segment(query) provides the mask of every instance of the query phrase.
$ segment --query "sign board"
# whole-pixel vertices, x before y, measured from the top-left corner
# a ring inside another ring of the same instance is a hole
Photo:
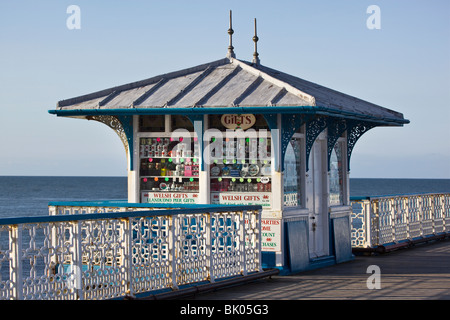
[[[259,192],[251,193],[247,192],[243,193],[227,192],[222,193],[218,192],[211,192],[211,203],[214,204],[239,205],[260,205],[264,208],[270,208],[271,204],[272,194],[269,192]]]
[[[245,130],[251,128],[256,122],[256,117],[252,114],[223,114],[221,118],[221,121],[222,125],[228,129],[237,130],[235,129],[240,129]]]
[[[180,192],[142,192],[142,202],[145,203],[173,204],[193,204],[198,203],[198,193]]]
[[[281,219],[261,219],[261,251],[274,251],[281,252]]]

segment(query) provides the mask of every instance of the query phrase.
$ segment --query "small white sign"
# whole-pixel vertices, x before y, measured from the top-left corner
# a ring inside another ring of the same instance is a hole
[[[261,251],[272,251],[281,252],[281,220],[277,219],[261,219]]]
[[[198,193],[174,192],[142,192],[142,202],[147,203],[173,204],[193,204],[198,203]]]
[[[211,192],[211,203],[214,204],[239,205],[260,205],[264,208],[271,208],[271,202],[272,194],[269,192],[265,192],[247,193],[249,192],[242,193],[226,192],[222,193],[216,192]]]

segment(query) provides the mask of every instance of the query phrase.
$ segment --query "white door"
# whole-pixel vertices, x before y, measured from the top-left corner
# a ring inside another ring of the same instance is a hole
[[[310,182],[312,185],[312,197],[313,203],[312,210],[309,217],[310,249],[311,258],[315,258],[328,255],[329,253],[329,230],[328,207],[327,203],[328,199],[327,184],[327,177],[328,173],[327,168],[327,143],[326,136],[321,134],[316,140],[311,151],[309,167],[312,175]]]

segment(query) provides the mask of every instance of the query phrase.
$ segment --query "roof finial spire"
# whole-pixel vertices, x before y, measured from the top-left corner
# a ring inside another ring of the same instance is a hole
[[[232,36],[234,32],[232,28],[232,12],[230,9],[229,22],[229,27],[228,31],[230,42],[228,48],[227,58],[231,59],[236,57],[234,52],[234,48],[232,44]]]
[[[253,58],[252,63],[259,65],[260,63],[259,55],[257,51],[257,43],[259,39],[257,35],[257,26],[256,17],[254,20],[254,31],[255,33],[253,38],[252,38],[255,44],[254,43],[255,50],[253,54]]]

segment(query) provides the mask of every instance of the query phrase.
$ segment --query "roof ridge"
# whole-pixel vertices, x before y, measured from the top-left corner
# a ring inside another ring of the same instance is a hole
[[[268,81],[281,88],[284,88],[288,92],[298,97],[311,103],[311,107],[316,105],[315,97],[302,91],[294,86],[265,72],[255,67],[249,62],[243,60],[233,59],[232,58],[231,63],[236,64],[244,70],[254,74],[255,76],[260,77]]]

